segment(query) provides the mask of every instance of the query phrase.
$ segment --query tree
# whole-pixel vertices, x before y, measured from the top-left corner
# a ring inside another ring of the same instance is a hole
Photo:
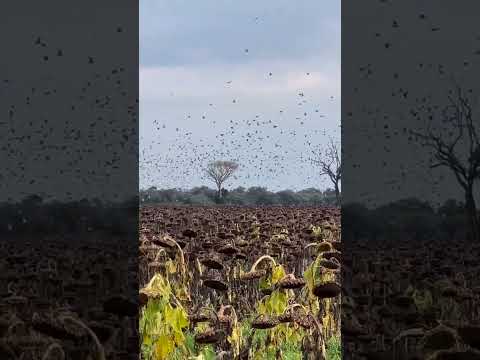
[[[320,176],[328,176],[334,187],[335,194],[337,205],[340,205],[341,201],[340,196],[341,166],[340,153],[338,143],[335,143],[333,139],[330,138],[325,150],[320,150],[317,155],[318,156],[311,161],[320,168]]]
[[[335,202],[335,191],[332,189],[321,190],[312,188],[299,191],[287,190],[276,192],[269,191],[263,187],[251,187],[247,189],[239,187],[228,192],[222,188],[222,204],[239,205],[274,205],[278,204],[291,205],[313,205],[332,206]],[[212,204],[218,201],[218,190],[212,189],[205,186],[195,187],[189,190],[175,189],[154,189],[152,188],[141,190],[139,194],[141,204]],[[103,206],[97,206],[98,209]]]
[[[268,191],[265,187],[253,186],[255,187],[250,187],[247,192],[247,195],[250,200],[251,204],[256,205],[271,205],[275,203],[274,193]]]
[[[441,229],[445,233],[446,239],[450,241],[455,240],[455,236],[460,233],[465,229],[468,229],[468,225],[466,221],[466,217],[464,216],[465,208],[463,204],[453,199],[448,199],[442,206],[438,208],[438,214],[441,220]]]
[[[215,183],[217,188],[218,199],[222,199],[222,186],[225,181],[237,170],[239,166],[236,162],[232,161],[222,161],[220,160],[209,163],[205,171],[208,177],[212,179]]]
[[[473,118],[472,109],[468,97],[464,95],[462,89],[457,86],[455,91],[451,91],[448,97],[449,104],[442,108],[439,115],[435,114],[433,107],[429,107],[423,112],[425,116],[424,127],[423,131],[411,131],[423,146],[432,149],[432,159],[431,168],[444,167],[450,169],[464,192],[466,213],[470,231],[473,240],[480,240],[479,231],[479,223],[475,200],[473,195],[475,182],[480,176],[480,141],[477,126]],[[420,112],[412,112],[418,117]],[[436,120],[435,126],[432,124]]]
[[[282,190],[284,191],[280,191],[276,194],[278,198],[280,203],[283,205],[296,205],[300,203],[301,199],[299,195],[293,191],[291,190]]]

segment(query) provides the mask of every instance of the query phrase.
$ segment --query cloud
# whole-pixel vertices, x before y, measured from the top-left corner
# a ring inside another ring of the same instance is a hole
[[[314,174],[315,170],[300,164],[300,157],[311,152],[310,144],[321,142],[322,131],[338,136],[340,114],[340,2],[336,0],[293,2],[289,0],[240,1],[226,0],[221,2],[210,0],[195,2],[184,0],[169,1],[144,0],[140,6],[140,146],[142,153],[151,162],[142,164],[140,178],[142,186],[157,185],[163,187],[187,187],[205,184],[196,173],[178,169],[178,164],[197,163],[205,151],[212,156],[226,154],[240,158],[245,167],[236,184],[246,186],[267,186],[271,188],[301,188],[325,184]],[[260,132],[247,143],[248,132]],[[262,124],[251,125],[246,123],[257,118]],[[235,122],[234,133],[230,126]]]
[[[234,64],[183,66],[167,66],[145,67],[140,68],[140,98],[144,101],[167,101],[172,98],[207,98],[271,96],[292,95],[300,91],[310,93],[316,97],[340,96],[340,83],[339,78],[340,68],[339,64],[327,64],[314,71],[308,71],[312,66],[307,63],[296,62],[279,62],[275,63],[263,61],[244,64]]]
[[[253,62],[246,64],[201,65],[144,67],[140,69],[140,125],[141,147],[147,150],[156,165],[175,159],[184,161],[189,152],[176,153],[172,150],[183,143],[197,148],[202,142],[212,145],[212,152],[228,151],[242,158],[243,165],[250,156],[259,156],[259,160],[242,170],[242,174],[251,174],[251,179],[241,178],[232,184],[246,186],[261,185],[276,189],[289,188],[298,189],[313,186],[327,186],[328,184],[312,175],[315,170],[299,165],[299,156],[308,154],[310,150],[305,144],[304,134],[311,138],[314,133],[324,130],[336,137],[340,116],[340,65],[335,63],[321,63],[319,58],[299,61]],[[165,167],[146,169],[141,178],[142,187],[157,185],[163,187],[190,187],[205,183],[198,173],[192,172],[186,176],[173,165],[167,172]],[[258,147],[246,144],[241,148],[235,148],[231,141],[237,141],[251,128],[235,125],[236,136],[224,136],[226,143],[222,144],[217,136],[229,130],[229,121],[241,122],[257,117],[262,121],[273,121],[272,125],[257,127],[264,137],[268,135],[272,138],[263,144],[264,156],[258,153]],[[261,170],[260,163],[265,167],[275,167],[277,160],[266,160],[276,153],[286,157],[285,167],[292,169],[280,175]],[[178,135],[192,131],[191,143],[188,137],[183,139]],[[294,139],[285,135],[295,130],[299,135]],[[156,119],[158,128],[151,125]],[[298,106],[301,100],[306,100],[305,104]],[[279,130],[284,130],[284,135],[279,134]],[[273,123],[280,127],[273,129]],[[276,149],[277,142],[282,147]],[[315,141],[322,141],[318,136]]]
[[[252,58],[270,60],[282,58],[299,59],[312,55],[330,56],[340,48],[340,2],[336,0],[315,1],[311,0],[296,2],[288,0],[264,0],[260,2],[252,0],[236,1],[232,0],[174,1],[141,0],[140,5],[140,62],[144,66],[220,63],[239,63],[248,62]],[[248,55],[244,50],[249,49]]]

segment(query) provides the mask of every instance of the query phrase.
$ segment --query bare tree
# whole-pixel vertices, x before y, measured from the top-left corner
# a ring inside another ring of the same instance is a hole
[[[341,163],[339,147],[338,143],[334,142],[333,138],[329,138],[329,141],[325,149],[326,150],[319,150],[312,162],[320,168],[320,176],[328,176],[334,187],[337,205],[341,204],[340,184],[341,180]]]
[[[221,199],[222,197],[222,186],[225,181],[237,170],[239,166],[236,162],[232,161],[222,161],[220,160],[209,163],[205,171],[208,177],[212,179],[215,183],[217,188],[218,194],[218,198]]]
[[[474,118],[469,100],[463,93],[458,85],[454,91],[450,92],[448,105],[441,109],[439,116],[434,115],[433,107],[428,107],[423,113],[425,118],[423,131],[411,131],[422,145],[432,150],[432,159],[431,168],[446,167],[452,171],[458,183],[464,191],[465,201],[465,208],[470,232],[474,240],[480,240],[478,216],[474,196],[474,190],[475,180],[480,177],[480,143],[478,131]],[[434,126],[433,120],[437,120]],[[419,116],[418,112],[414,115]]]

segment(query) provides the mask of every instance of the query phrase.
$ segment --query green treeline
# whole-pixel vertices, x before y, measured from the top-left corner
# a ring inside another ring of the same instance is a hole
[[[323,191],[313,188],[306,189],[299,191],[286,190],[275,192],[269,191],[265,188],[261,187],[252,187],[248,188],[239,187],[230,191],[225,189],[222,190],[222,198],[219,199],[217,191],[204,186],[187,190],[173,189],[158,189],[154,187],[144,190],[140,190],[140,203],[145,205],[162,204],[206,205],[213,205],[217,204],[242,206],[263,205],[280,205],[287,206],[291,205],[318,206],[334,206],[336,201],[334,190],[330,189]]]

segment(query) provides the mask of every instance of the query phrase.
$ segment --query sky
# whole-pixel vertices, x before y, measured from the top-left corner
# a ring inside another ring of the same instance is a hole
[[[480,34],[474,30],[478,21],[478,2],[453,3],[447,0],[432,1],[423,0],[416,2],[353,2],[343,9],[343,30],[345,34],[342,43],[342,78],[345,84],[342,94],[344,120],[342,124],[343,166],[343,186],[342,199],[346,202],[361,202],[372,207],[414,196],[437,207],[449,198],[464,201],[464,194],[452,171],[446,167],[430,167],[434,162],[429,148],[410,140],[410,131],[424,132],[427,115],[423,109],[420,118],[412,114],[423,108],[438,107],[434,113],[433,124],[437,133],[445,137],[450,129],[444,124],[441,112],[449,103],[449,92],[458,85],[466,92],[472,90],[468,97],[475,119],[480,115],[480,85],[478,81],[480,65]],[[467,147],[462,147],[464,141],[460,141],[454,152],[463,160],[468,154]],[[477,199],[480,199],[480,188],[477,183]],[[480,132],[480,123],[475,121]]]
[[[225,188],[260,186],[273,190],[288,189],[297,190],[312,187],[323,189],[331,185],[319,175],[319,170],[308,159],[331,138],[340,143],[340,38],[340,1],[330,0],[323,1],[305,0],[295,2],[282,0],[248,1],[218,1],[208,0],[197,2],[182,0],[169,1],[145,0],[140,3],[140,187],[183,188],[206,185],[213,186],[202,171],[211,160],[236,160],[240,166],[234,177],[225,184]]]
[[[0,14],[1,24],[16,31],[0,31],[0,42],[9,44],[9,49],[0,56],[1,77],[0,82],[0,202],[7,201],[15,202],[33,194],[41,196],[45,201],[68,201],[86,198],[96,198],[106,201],[120,201],[138,195],[138,139],[136,105],[138,94],[138,26],[137,5],[130,1],[106,1],[101,3],[90,0],[76,4],[53,0],[49,4],[59,11],[53,12],[42,3],[33,3],[26,8],[24,2],[12,2]],[[18,27],[19,23],[29,25]]]

